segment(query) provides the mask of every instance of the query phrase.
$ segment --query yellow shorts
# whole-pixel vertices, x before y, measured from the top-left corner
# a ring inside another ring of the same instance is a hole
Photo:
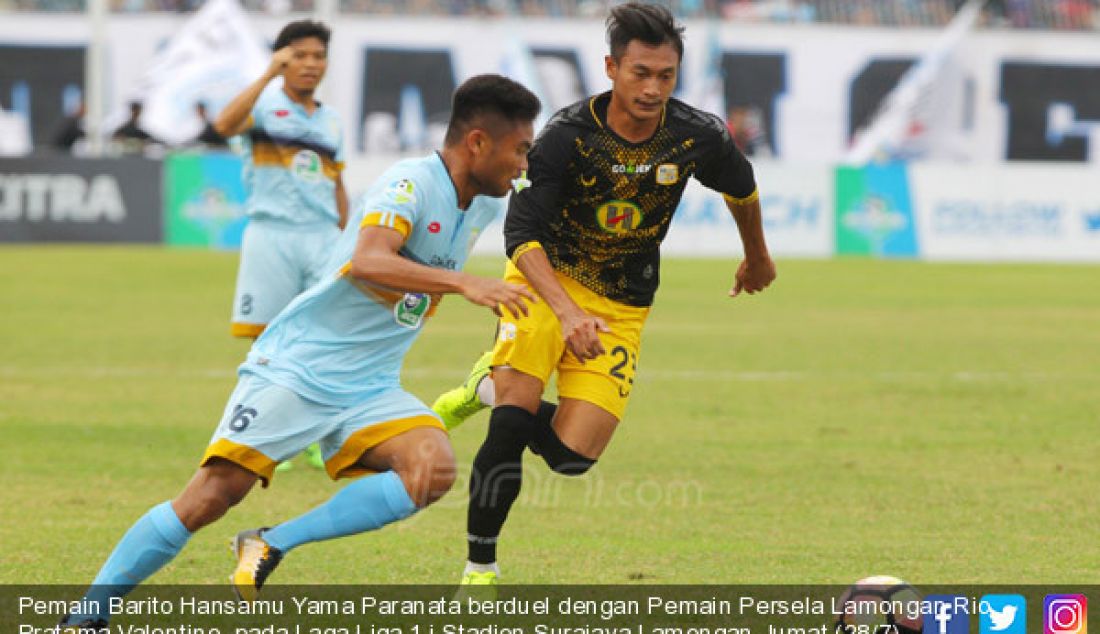
[[[558,372],[558,396],[590,402],[609,412],[621,420],[633,387],[640,347],[641,332],[650,308],[625,305],[601,296],[568,277],[558,274],[557,279],[572,298],[583,310],[606,321],[611,332],[598,335],[607,351],[598,358],[581,363],[566,347],[559,322],[544,300],[530,306],[529,315],[514,318],[506,310],[500,321],[492,362],[492,366],[507,366],[541,380],[545,386],[554,371]],[[503,278],[508,282],[530,286],[523,274],[509,261]]]

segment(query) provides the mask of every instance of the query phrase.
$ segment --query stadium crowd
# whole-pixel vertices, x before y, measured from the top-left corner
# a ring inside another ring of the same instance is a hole
[[[876,26],[941,26],[949,21],[964,0],[670,0],[670,7],[682,18],[713,17],[742,22],[829,23]],[[612,0],[339,0],[340,11],[351,14],[559,17],[588,17],[605,15]],[[1100,0],[990,0],[985,8],[984,25],[996,28],[1028,28],[1070,30],[1100,30]],[[191,12],[204,0],[109,0],[112,10],[118,12]],[[0,0],[0,11],[74,12],[84,10],[86,0]],[[316,0],[242,0],[249,11],[277,13],[313,11]]]

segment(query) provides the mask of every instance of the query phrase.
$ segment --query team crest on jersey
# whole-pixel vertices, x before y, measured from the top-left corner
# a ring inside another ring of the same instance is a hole
[[[394,305],[394,320],[400,326],[410,329],[419,329],[431,303],[430,295],[421,293],[406,293],[402,299]]]
[[[291,173],[297,178],[306,182],[313,183],[320,182],[322,175],[322,164],[320,156],[315,152],[311,150],[301,150],[293,157],[290,168]]]
[[[656,183],[662,185],[672,185],[679,181],[679,172],[677,164],[669,163],[658,165],[656,172]]]
[[[401,204],[416,203],[415,188],[413,182],[407,179],[402,179],[390,185],[387,191],[389,195],[396,203]]]
[[[643,213],[637,205],[629,201],[615,200],[601,205],[597,211],[596,218],[599,225],[606,232],[614,234],[626,234],[636,229],[641,225],[643,218]]]

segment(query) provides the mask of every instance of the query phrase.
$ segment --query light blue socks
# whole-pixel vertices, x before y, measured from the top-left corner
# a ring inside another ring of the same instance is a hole
[[[126,532],[100,570],[84,598],[90,608],[88,613],[70,615],[70,624],[85,619],[108,618],[108,602],[110,598],[123,596],[175,557],[187,542],[191,535],[171,507],[171,503],[167,501],[152,508],[144,515]]]
[[[372,530],[409,516],[416,511],[416,507],[399,476],[393,470],[357,480],[346,486],[326,502],[306,513],[264,532],[262,538],[271,546],[285,552],[306,543],[331,539]]]
[[[357,480],[340,490],[328,501],[307,513],[264,532],[263,538],[271,546],[285,552],[305,543],[330,539],[376,529],[409,516],[417,510],[402,481],[393,470]],[[169,501],[148,510],[123,536],[96,577],[84,598],[87,612],[70,614],[68,623],[76,623],[86,619],[107,619],[110,598],[123,596],[175,557],[187,542],[191,535],[176,515]]]

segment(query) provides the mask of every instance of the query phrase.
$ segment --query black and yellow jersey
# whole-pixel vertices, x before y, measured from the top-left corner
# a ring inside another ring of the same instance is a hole
[[[604,93],[572,105],[556,113],[537,138],[529,155],[529,186],[511,197],[505,227],[507,254],[513,259],[536,243],[544,249],[554,269],[604,297],[633,306],[651,306],[659,281],[660,247],[689,178],[693,176],[705,186],[734,199],[749,200],[758,195],[751,165],[736,147],[721,119],[673,99],[667,103],[656,133],[647,141],[631,144],[604,125],[611,93]]]

